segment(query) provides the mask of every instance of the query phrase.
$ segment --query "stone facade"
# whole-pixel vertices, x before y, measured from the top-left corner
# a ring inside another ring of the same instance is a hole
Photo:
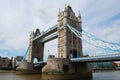
[[[45,73],[51,74],[62,73],[70,73],[68,74],[76,73],[80,74],[85,73],[90,73],[91,71],[89,64],[85,63],[74,63],[70,62],[70,60],[66,58],[53,58],[55,59],[52,58],[50,59],[48,59],[47,64],[44,68],[43,66],[42,72]]]
[[[64,71],[63,69],[63,65],[69,65],[69,59],[65,58],[60,59],[62,58],[50,58],[52,59],[48,59],[47,64],[44,68],[43,66],[42,72],[45,73],[63,73],[67,71],[68,73],[68,70]]]
[[[33,70],[33,63],[26,62],[22,62],[20,65],[20,66],[17,67],[16,70]]]
[[[40,33],[39,29],[35,29],[37,30],[35,32],[31,32],[30,37],[29,43],[28,56],[28,61],[25,61],[20,64],[16,69],[17,70],[33,70],[33,66],[34,67],[33,65],[35,57],[37,60],[38,61],[43,61],[44,45],[45,44],[38,41],[33,41],[32,39],[37,36],[41,34]]]
[[[58,57],[61,58],[77,57],[83,56],[82,51],[82,41],[75,36],[67,27],[66,24],[70,24],[71,25],[75,28],[80,31],[82,31],[81,28],[81,18],[80,13],[77,18],[76,16],[71,7],[72,6],[68,6],[66,7],[65,7],[64,11],[59,12],[58,17]]]
[[[10,67],[9,65],[10,65],[11,60],[7,57],[0,57],[0,69],[6,69]]]
[[[37,41],[34,41],[36,42],[32,41],[33,38],[40,34],[39,28],[38,30],[37,28],[35,32],[31,32],[30,37],[29,50],[28,58],[28,62],[29,62],[33,63],[33,59],[36,58],[37,58],[38,61],[43,61],[44,45],[45,44]]]

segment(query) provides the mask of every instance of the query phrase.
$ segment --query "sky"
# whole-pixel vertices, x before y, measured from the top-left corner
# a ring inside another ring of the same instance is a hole
[[[33,31],[37,28],[39,28],[41,32],[44,31],[57,24],[57,16],[60,8],[61,11],[65,9],[64,8],[66,4],[70,4],[72,8],[76,15],[77,17],[79,10],[82,17],[82,28],[88,32],[104,40],[117,43],[120,43],[120,36],[119,38],[120,30],[120,0],[56,0],[58,1],[54,0],[0,0],[0,56],[7,57],[18,56],[16,55],[21,56],[25,55],[26,52],[29,44],[29,38],[31,31]],[[56,54],[57,56],[57,39],[54,40],[49,42],[45,44],[44,55],[45,58],[47,58],[47,55],[50,54]],[[100,54],[99,51],[100,53],[99,49],[97,49],[83,42],[83,53],[86,54],[93,55]],[[49,49],[49,53],[48,51]]]

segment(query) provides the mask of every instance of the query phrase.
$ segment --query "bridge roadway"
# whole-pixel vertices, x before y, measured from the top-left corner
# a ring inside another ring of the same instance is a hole
[[[35,68],[36,67],[41,67],[47,64],[47,62],[43,61],[41,61],[33,64]]]
[[[71,58],[70,61],[73,62],[100,62],[113,61],[120,61],[120,54],[116,54],[118,55],[111,55],[103,56],[89,57],[85,57],[75,58]],[[43,61],[39,61],[41,62],[34,63],[34,66],[39,66],[47,64],[47,62]]]
[[[43,32],[39,35],[33,38],[32,40],[34,41],[38,40],[39,41],[40,39],[40,42],[46,42],[53,39],[57,38],[57,32],[56,34],[57,30],[57,25],[56,25],[52,27],[44,32]]]
[[[120,61],[120,54],[116,54],[118,55],[113,55],[101,56],[91,57],[87,57],[75,58],[71,58],[70,61],[73,62],[99,62],[112,61]]]

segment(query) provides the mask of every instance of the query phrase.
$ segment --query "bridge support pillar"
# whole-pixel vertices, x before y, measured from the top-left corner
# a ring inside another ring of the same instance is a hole
[[[44,73],[47,74],[76,74],[76,77],[78,75],[80,77],[92,77],[91,67],[90,69],[89,64],[85,63],[73,63],[69,61],[71,60],[64,58],[56,58],[52,59],[48,59],[47,63],[48,64],[44,66],[42,70],[43,75]]]
[[[33,63],[34,58],[35,58],[39,61],[43,61],[43,57],[44,49],[44,43],[38,42],[40,41],[34,41],[36,42],[32,41],[33,37],[35,37],[35,33],[33,31],[30,36],[30,41],[29,45],[30,43],[29,48],[28,61],[28,62]],[[37,33],[37,30],[36,31]]]
[[[27,62],[23,62],[15,69],[19,70],[23,71],[21,70],[26,70],[30,72],[31,70],[34,71],[33,67],[35,67],[33,65],[35,57],[39,63],[39,61],[43,61],[44,45],[45,44],[38,41],[34,41],[32,40],[34,36],[35,38],[39,33],[40,35],[40,33],[39,29],[36,29],[36,32],[32,32],[30,35],[30,39],[29,48],[28,58],[28,62],[26,61]]]
[[[25,62],[23,62],[15,69],[19,71],[24,70],[33,70],[33,63]]]

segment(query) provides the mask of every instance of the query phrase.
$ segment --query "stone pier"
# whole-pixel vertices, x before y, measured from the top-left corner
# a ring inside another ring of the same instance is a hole
[[[25,62],[23,62],[15,69],[19,71],[22,70],[33,70],[33,63]]]
[[[60,59],[62,58],[51,58],[53,59],[48,59],[47,64],[46,66],[42,68],[42,72],[43,74],[56,75],[59,77],[61,76],[61,77],[62,80],[62,77],[65,78],[62,76],[61,75],[64,74],[68,76],[71,75],[71,78],[76,78],[74,77],[79,78],[86,78],[84,77],[91,78],[92,76],[92,72],[89,64],[87,63],[73,63],[69,61],[71,60],[64,58]]]

